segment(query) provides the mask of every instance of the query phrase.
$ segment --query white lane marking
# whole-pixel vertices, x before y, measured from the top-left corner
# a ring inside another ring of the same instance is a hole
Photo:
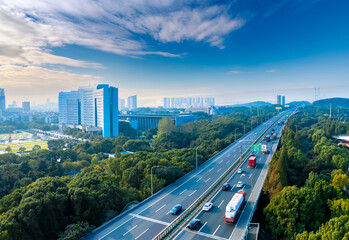
[[[167,226],[170,224],[170,223],[154,219],[139,215],[135,214],[131,214],[131,212],[129,215],[137,218],[145,220],[156,223],[161,224]]]
[[[221,169],[217,170],[218,173],[222,168],[219,168]]]
[[[215,235],[216,231],[217,232],[221,225],[219,225],[212,235]]]
[[[206,221],[201,228],[200,228],[198,232],[200,232],[204,227],[207,223]]]
[[[181,195],[186,191],[188,190],[186,189],[184,190],[180,193],[178,194]]]
[[[249,177],[250,179],[252,177],[252,173]]]
[[[150,229],[149,228],[147,229],[135,238],[136,239],[137,239],[141,236],[146,232]]]
[[[164,205],[155,211],[156,212],[160,211],[160,210],[166,206],[166,204],[164,204]]]
[[[125,236],[126,235],[131,231],[139,225],[136,225],[133,227],[125,233],[122,235]]]
[[[224,201],[223,199],[222,201],[218,206],[219,209],[220,207]]]
[[[220,164],[224,161],[223,160],[218,163]]]
[[[167,212],[166,215],[170,214],[170,212]]]
[[[245,187],[245,185],[244,185],[241,190],[243,191]]]
[[[209,179],[205,180],[205,182],[207,182],[212,178],[207,178]]]
[[[122,224],[115,228],[110,231],[104,235],[100,238],[97,240],[100,240],[107,236],[108,235],[112,232],[114,231],[126,223],[135,218],[133,217],[131,217],[131,218],[124,222]]]
[[[196,182],[199,182],[202,178],[201,176]]]
[[[188,195],[191,196],[198,190],[193,191],[191,194]]]
[[[230,154],[226,157],[230,157],[231,154]]]
[[[227,151],[222,154],[222,155],[217,157],[217,160],[213,161],[203,169],[199,172],[187,180],[171,191],[161,197],[152,204],[144,209],[137,214],[139,214],[143,212],[152,206],[166,197],[171,193],[175,191],[194,178],[204,171],[209,167],[221,157],[225,155],[228,151]],[[119,225],[104,235],[100,238],[97,240],[101,240],[102,239],[122,226],[131,220],[135,218],[133,217],[132,217]],[[255,141],[252,139],[254,138],[249,136],[253,134],[253,132],[250,132],[246,135],[245,135],[243,139],[240,140],[243,141]],[[231,148],[236,147],[238,147],[239,146],[235,144],[232,144]],[[254,132],[259,126],[255,128],[253,130]],[[210,172],[214,169],[211,169],[207,172]],[[235,175],[233,174],[230,179]],[[166,215],[167,215],[170,213],[168,212]],[[173,220],[174,221],[177,219]]]
[[[230,162],[228,161],[225,163],[228,164]]]

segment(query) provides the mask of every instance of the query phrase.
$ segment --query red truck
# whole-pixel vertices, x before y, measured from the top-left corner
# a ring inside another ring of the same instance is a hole
[[[227,222],[232,223],[236,222],[239,217],[240,214],[246,201],[245,198],[245,192],[240,190],[232,197],[232,198],[228,204],[227,203],[225,214],[223,219]]]
[[[248,167],[254,167],[252,168],[256,167],[256,156],[252,155],[251,155],[248,161]]]

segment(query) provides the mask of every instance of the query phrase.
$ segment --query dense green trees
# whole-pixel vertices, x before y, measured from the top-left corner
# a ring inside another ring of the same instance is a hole
[[[274,239],[347,239],[345,235],[348,231],[347,221],[349,214],[349,206],[347,202],[348,194],[345,189],[348,183],[349,149],[340,146],[332,139],[333,135],[346,133],[349,129],[348,123],[328,119],[322,108],[310,106],[304,109],[302,113],[294,116],[289,120],[282,134],[280,147],[274,155],[270,164],[268,174],[263,187],[263,192],[270,201],[264,210],[265,225],[271,232]]]
[[[321,225],[321,220],[324,216],[323,210],[321,207],[322,201],[317,193],[313,190],[309,188],[298,188],[295,186],[290,187],[285,187],[278,196],[272,198],[269,204],[264,211],[268,227],[271,231],[274,238],[281,239],[285,239],[294,238],[296,234],[317,229]]]
[[[303,232],[302,234],[298,234],[296,238],[298,240],[324,240],[322,239],[331,240],[345,240],[349,239],[349,217],[348,215],[344,215],[340,217],[333,218],[319,228],[315,233],[313,232],[307,233],[309,232]]]
[[[19,156],[10,153],[0,155],[0,239],[34,239],[77,239],[90,230],[92,225],[97,226],[119,214],[127,203],[131,201],[141,201],[150,195],[150,173],[153,166],[153,180],[154,192],[158,191],[195,168],[195,147],[200,146],[198,151],[199,163],[204,162],[234,141],[234,130],[237,129],[237,139],[242,135],[244,127],[249,130],[251,123],[251,114],[256,114],[255,108],[251,113],[248,108],[237,111],[229,116],[209,118],[202,115],[203,120],[174,127],[173,120],[163,120],[158,130],[153,128],[146,133],[147,140],[132,139],[134,136],[129,129],[120,136],[114,139],[91,135],[74,130],[67,129],[67,133],[77,137],[87,137],[92,140],[79,143],[71,140],[54,140],[49,142],[49,150],[35,149],[32,153]],[[260,121],[262,116],[253,117],[253,125]],[[127,150],[135,154],[119,154]],[[109,158],[110,153],[116,153],[114,157]]]

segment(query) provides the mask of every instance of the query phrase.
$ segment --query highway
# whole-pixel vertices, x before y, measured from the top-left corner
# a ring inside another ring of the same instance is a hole
[[[134,239],[152,239],[158,235],[164,228],[170,224],[193,203],[212,185],[239,159],[241,150],[243,152],[248,149],[255,140],[272,124],[278,120],[282,113],[280,113],[257,127],[214,157],[202,164],[197,168],[139,204],[135,207],[121,214],[95,230],[82,239],[92,240]],[[246,170],[245,175],[240,178],[248,183],[249,179],[256,180],[258,168],[254,170]],[[177,204],[181,204],[183,208],[181,212],[177,215],[173,215],[169,213],[172,207]],[[203,227],[202,232],[213,233],[215,224]],[[231,181],[241,177],[234,174]],[[226,228],[222,227],[222,230],[218,229],[215,233],[218,234]],[[260,157],[259,164],[262,164],[265,159]],[[247,192],[250,186],[246,185],[245,189]],[[213,213],[220,208],[215,208]],[[237,189],[233,187],[233,192]],[[228,194],[232,194],[231,190]],[[208,221],[203,217],[203,220]]]
[[[268,145],[269,154],[264,154],[260,152],[255,152],[254,155],[257,156],[257,168],[248,168],[248,163],[247,158],[240,167],[243,171],[243,174],[234,173],[227,182],[233,187],[228,191],[218,191],[217,194],[210,199],[214,206],[209,212],[202,211],[190,218],[192,219],[196,218],[201,220],[201,226],[195,231],[189,230],[184,228],[174,239],[178,240],[179,239],[241,239],[243,233],[246,228],[246,224],[248,224],[248,219],[244,219],[245,225],[241,224],[237,229],[238,224],[242,218],[249,218],[252,209],[249,204],[246,204],[237,223],[228,223],[223,220],[226,206],[233,196],[240,189],[236,187],[237,182],[242,181],[246,184],[243,188],[246,194],[246,200],[249,202],[253,201],[255,202],[258,195],[255,192],[255,196],[251,195],[251,191],[256,184],[262,170],[266,171],[268,167],[266,164],[267,159],[270,160],[273,153],[272,148],[276,149],[278,143],[279,137],[274,141],[266,142],[263,139],[262,143]],[[274,127],[275,133],[279,136],[284,125],[278,125]],[[239,232],[238,236],[234,235],[237,231],[238,228]]]

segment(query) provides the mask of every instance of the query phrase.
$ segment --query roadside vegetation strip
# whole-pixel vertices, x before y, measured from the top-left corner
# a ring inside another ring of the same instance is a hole
[[[246,155],[250,152],[250,148],[243,153],[242,157],[239,158],[222,176],[208,189],[199,197],[197,201],[196,201],[185,211],[175,220],[167,227],[157,235],[154,239],[158,240],[159,239],[163,239],[167,236],[176,228],[180,225],[181,225],[182,221],[186,218],[205,200],[218,185],[220,185],[227,176],[229,174],[233,171],[236,166],[236,165],[240,163],[242,159],[245,159]],[[284,115],[283,113],[279,118],[264,131],[253,143],[254,144],[260,142],[270,129],[276,125],[278,120],[282,118]],[[218,154],[216,156],[220,154],[218,152]],[[222,150],[225,151],[226,149]]]

